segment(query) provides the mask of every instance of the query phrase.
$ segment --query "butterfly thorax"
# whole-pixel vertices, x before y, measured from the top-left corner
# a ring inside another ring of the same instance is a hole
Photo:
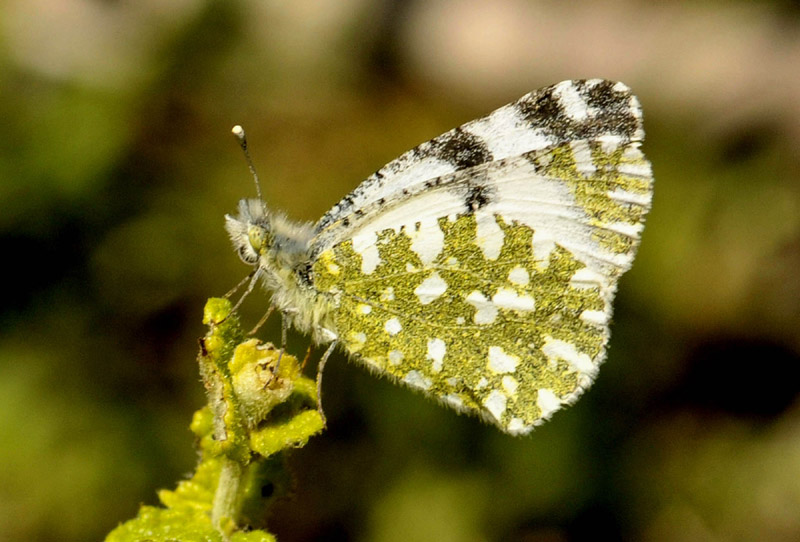
[[[312,224],[292,221],[282,214],[271,212],[260,199],[242,199],[239,204],[239,216],[226,215],[226,228],[241,259],[246,263],[255,267],[254,280],[261,280],[266,289],[272,293],[271,303],[300,331],[306,333],[311,332],[317,342],[328,342],[336,335],[331,333],[333,327],[331,315],[332,303],[328,296],[316,291],[311,281],[309,248],[314,232]]]

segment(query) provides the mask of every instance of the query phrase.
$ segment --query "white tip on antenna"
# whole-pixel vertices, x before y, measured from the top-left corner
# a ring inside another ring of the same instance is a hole
[[[254,166],[248,150],[246,135],[243,128],[239,125],[235,125],[232,129],[232,133],[237,139],[243,151],[250,171],[254,180],[258,199],[263,202],[259,179]]]

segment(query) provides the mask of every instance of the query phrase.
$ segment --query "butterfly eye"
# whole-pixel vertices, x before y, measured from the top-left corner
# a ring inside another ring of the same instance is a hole
[[[266,232],[264,228],[256,225],[251,225],[248,230],[248,240],[252,251],[258,254],[263,246],[265,242],[266,236]]]

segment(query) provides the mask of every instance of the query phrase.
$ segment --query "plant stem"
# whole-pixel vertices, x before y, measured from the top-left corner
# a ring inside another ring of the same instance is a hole
[[[222,464],[217,488],[214,497],[211,518],[212,523],[221,533],[230,530],[226,527],[235,526],[238,520],[239,506],[239,492],[242,475],[242,465],[238,462],[225,456],[221,457]]]

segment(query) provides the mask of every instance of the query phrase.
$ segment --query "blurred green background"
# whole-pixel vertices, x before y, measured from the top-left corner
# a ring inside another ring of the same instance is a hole
[[[526,438],[515,439],[380,379],[336,355],[326,369],[325,401],[329,430],[291,458],[298,477],[295,495],[275,510],[271,527],[281,540],[436,541],[563,541],[593,539],[677,541],[800,540],[800,157],[800,11],[796,2],[706,2],[462,0],[400,1],[7,0],[0,5],[0,235],[4,280],[0,334],[0,540],[95,541],[192,470],[196,459],[188,426],[192,412],[205,402],[195,360],[204,300],[227,291],[249,271],[230,248],[222,218],[255,189],[229,128],[244,124],[268,203],[298,219],[314,220],[373,171],[408,148],[538,88],[564,79],[598,77],[625,81],[642,101],[648,137],[644,147],[654,166],[657,190],[637,263],[621,282],[609,356],[594,388],[578,403]],[[267,305],[262,292],[247,299],[243,317],[255,323]],[[293,334],[289,348],[302,356],[309,339]],[[260,334],[277,341],[277,317]]]

